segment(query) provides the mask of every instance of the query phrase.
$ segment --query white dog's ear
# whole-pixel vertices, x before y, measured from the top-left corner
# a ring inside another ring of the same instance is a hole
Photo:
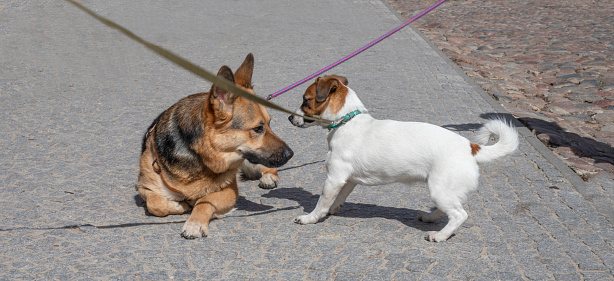
[[[328,96],[332,93],[336,91],[339,86],[340,82],[340,81],[334,78],[330,77],[324,77],[326,78],[319,79],[315,82],[317,83],[316,90],[316,101],[320,103],[325,101]]]
[[[349,82],[347,78],[342,76],[336,76],[338,80],[339,79],[345,86],[347,86]]]

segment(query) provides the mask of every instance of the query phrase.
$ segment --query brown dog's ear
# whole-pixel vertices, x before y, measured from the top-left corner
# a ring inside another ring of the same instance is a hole
[[[248,89],[252,89],[252,87],[251,83],[253,71],[254,63],[254,58],[252,53],[249,53],[242,64],[237,70],[235,73],[236,84],[243,87]]]
[[[316,101],[321,103],[325,101],[328,96],[332,93],[336,91],[339,86],[340,81],[336,79],[333,77],[328,76],[321,79],[319,77],[316,83]]]
[[[227,118],[230,113],[231,116],[234,101],[236,100],[237,96],[231,92],[224,89],[214,84],[212,87],[211,92],[210,101],[213,106],[215,113],[219,118],[223,120]],[[222,66],[218,72],[217,77],[222,78],[234,83],[234,77],[231,69],[227,66]]]

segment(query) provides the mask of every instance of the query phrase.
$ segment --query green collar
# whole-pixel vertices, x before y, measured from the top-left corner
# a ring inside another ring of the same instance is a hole
[[[328,129],[329,131],[340,126],[344,124],[350,120],[357,115],[361,113],[363,113],[358,110],[356,110],[354,111],[349,113],[344,116],[343,118],[336,122],[328,126]]]

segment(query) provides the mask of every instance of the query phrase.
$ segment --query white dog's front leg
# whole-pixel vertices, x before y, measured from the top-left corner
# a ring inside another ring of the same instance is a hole
[[[341,190],[337,196],[329,211],[329,214],[333,215],[337,213],[340,208],[344,203],[349,195],[357,184],[352,182],[347,182]]]
[[[310,214],[297,217],[295,220],[296,223],[303,224],[312,224],[318,222],[322,218],[327,215],[331,207],[340,191],[345,184],[345,182],[335,181],[328,178],[324,186],[324,188],[315,208]]]

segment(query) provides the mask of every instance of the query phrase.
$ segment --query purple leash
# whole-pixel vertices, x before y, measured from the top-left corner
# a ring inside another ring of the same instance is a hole
[[[381,41],[386,38],[400,30],[419,18],[428,13],[447,0],[440,0],[434,4],[394,29],[385,34],[363,47],[357,50],[341,59],[326,67],[299,81],[292,84],[272,94],[269,95],[264,99],[269,100],[294,88],[312,79],[325,72],[350,59],[373,46]]]

